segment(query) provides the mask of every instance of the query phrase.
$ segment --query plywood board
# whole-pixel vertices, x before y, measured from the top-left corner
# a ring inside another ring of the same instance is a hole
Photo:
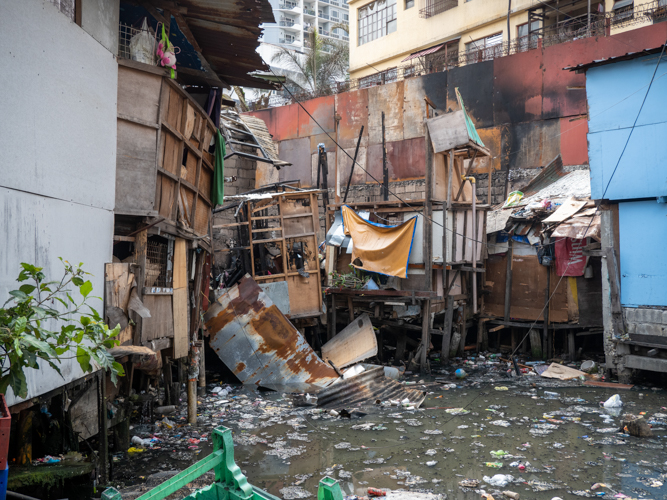
[[[150,310],[151,318],[144,318],[142,322],[142,343],[159,338],[172,338],[174,335],[174,325],[172,303],[172,295],[152,295],[148,294],[143,297],[144,305]]]
[[[470,139],[469,137],[463,110],[459,110],[454,112],[441,115],[426,121],[432,142],[434,153],[439,153],[467,145]]]
[[[586,200],[581,201],[570,198],[562,203],[562,204],[555,212],[541,222],[546,224],[551,223],[560,222],[564,221],[569,218],[575,214],[584,207],[587,202]]]
[[[117,131],[118,143],[116,173],[116,193],[115,212],[120,213],[150,213],[153,208],[155,191],[157,142],[157,130],[120,119],[117,124]]]
[[[134,274],[129,271],[129,263],[107,263],[105,266],[105,319],[109,322],[107,311],[111,308],[119,308],[128,316],[128,304],[131,290],[134,284],[135,280]],[[124,345],[132,342],[133,336],[133,327],[129,323],[120,333],[118,338],[121,344]],[[112,328],[116,325],[110,325]]]
[[[449,168],[449,155],[441,154],[433,154],[433,201],[447,201],[448,180]],[[451,195],[453,201],[460,188],[461,182],[460,175],[456,175],[456,169],[454,169],[454,174],[452,180],[452,188]],[[459,200],[472,200],[472,189],[469,182],[465,182],[463,191]]]
[[[177,359],[188,355],[189,343],[187,317],[187,306],[188,298],[187,287],[174,289],[172,298],[173,316],[173,358]]]
[[[173,263],[174,267],[173,274],[173,289],[187,288],[188,283],[187,272],[187,255],[186,240],[181,238],[176,238],[174,245],[174,256]]]
[[[118,112],[119,116],[126,116],[138,119],[148,123],[156,124],[158,120],[158,116],[160,92],[160,87],[162,83],[162,76],[151,73],[137,70],[118,65]]]
[[[332,339],[322,346],[322,359],[325,361],[330,361],[338,368],[342,368],[377,355],[378,351],[377,339],[370,319],[366,313],[354,319],[354,320]]]
[[[317,272],[312,272],[309,278],[305,278],[299,275],[293,276],[289,276],[287,280],[290,299],[290,317],[319,315],[321,312],[321,293]]]

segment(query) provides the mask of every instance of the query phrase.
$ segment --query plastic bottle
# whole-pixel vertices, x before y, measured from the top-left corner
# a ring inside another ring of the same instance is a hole
[[[387,492],[384,490],[376,488],[369,487],[367,491],[368,495],[373,496],[386,496]]]

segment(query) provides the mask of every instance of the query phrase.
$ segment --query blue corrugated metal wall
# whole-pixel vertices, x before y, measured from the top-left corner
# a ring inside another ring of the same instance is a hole
[[[647,90],[660,55],[656,54],[635,59],[592,68],[587,71],[586,85],[589,108],[589,131],[588,135],[591,176],[591,193],[593,199],[601,199],[608,184],[609,188],[603,198],[613,200],[623,200],[662,196],[667,195],[667,54],[663,57],[642,111],[629,143],[610,184],[609,180],[615,168]]]
[[[667,204],[660,204],[653,200],[626,202],[619,203],[620,266],[621,270],[621,301],[624,306],[667,306]]]

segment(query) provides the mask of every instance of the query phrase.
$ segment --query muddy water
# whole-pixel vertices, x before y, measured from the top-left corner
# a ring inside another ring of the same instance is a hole
[[[281,489],[294,484],[316,496],[318,482],[325,474],[339,479],[345,494],[363,494],[368,487],[423,490],[448,494],[449,499],[478,499],[481,487],[490,492],[497,489],[519,492],[522,499],[573,498],[577,496],[593,496],[667,499],[667,477],[666,426],[659,422],[667,418],[665,391],[642,390],[622,391],[623,413],[646,413],[646,418],[655,421],[653,439],[630,437],[616,432],[622,417],[611,415],[598,404],[615,393],[609,390],[585,387],[531,387],[530,383],[519,386],[508,380],[500,384],[463,387],[429,394],[419,411],[404,411],[394,407],[365,409],[369,414],[360,418],[340,419],[308,409],[294,408],[278,393],[251,394],[242,401],[248,410],[222,412],[204,410],[202,414],[208,423],[199,427],[202,434],[216,424],[231,427],[238,442],[234,456],[251,483],[279,496]],[[157,470],[181,469],[210,452],[209,442],[201,441],[196,449],[188,449],[187,427],[175,430],[176,437],[166,438],[162,449],[146,451],[116,465],[119,473],[129,484]],[[485,484],[483,477],[509,473],[515,480],[501,489]],[[473,489],[460,488],[459,481],[476,478],[481,484]],[[446,408],[466,408],[467,414],[448,413]],[[499,458],[490,452],[500,450],[512,455]],[[502,463],[499,469],[486,466],[487,462]],[[607,485],[590,491],[595,482]],[[519,461],[526,467],[523,471],[516,466]],[[508,387],[502,392],[495,387]]]

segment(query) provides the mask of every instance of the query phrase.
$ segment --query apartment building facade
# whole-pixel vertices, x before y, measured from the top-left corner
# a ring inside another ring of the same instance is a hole
[[[264,34],[262,40],[265,43],[298,50],[308,47],[308,31],[314,29],[318,34],[331,41],[349,41],[348,34],[342,29],[336,26],[342,24],[349,24],[349,11],[347,0],[270,0],[276,22],[263,24]]]
[[[400,78],[443,70],[449,67],[478,62],[537,47],[540,39],[547,45],[598,34],[611,34],[653,23],[654,12],[667,6],[667,0],[457,0],[350,0],[350,78],[359,80],[361,87],[389,82]]]

